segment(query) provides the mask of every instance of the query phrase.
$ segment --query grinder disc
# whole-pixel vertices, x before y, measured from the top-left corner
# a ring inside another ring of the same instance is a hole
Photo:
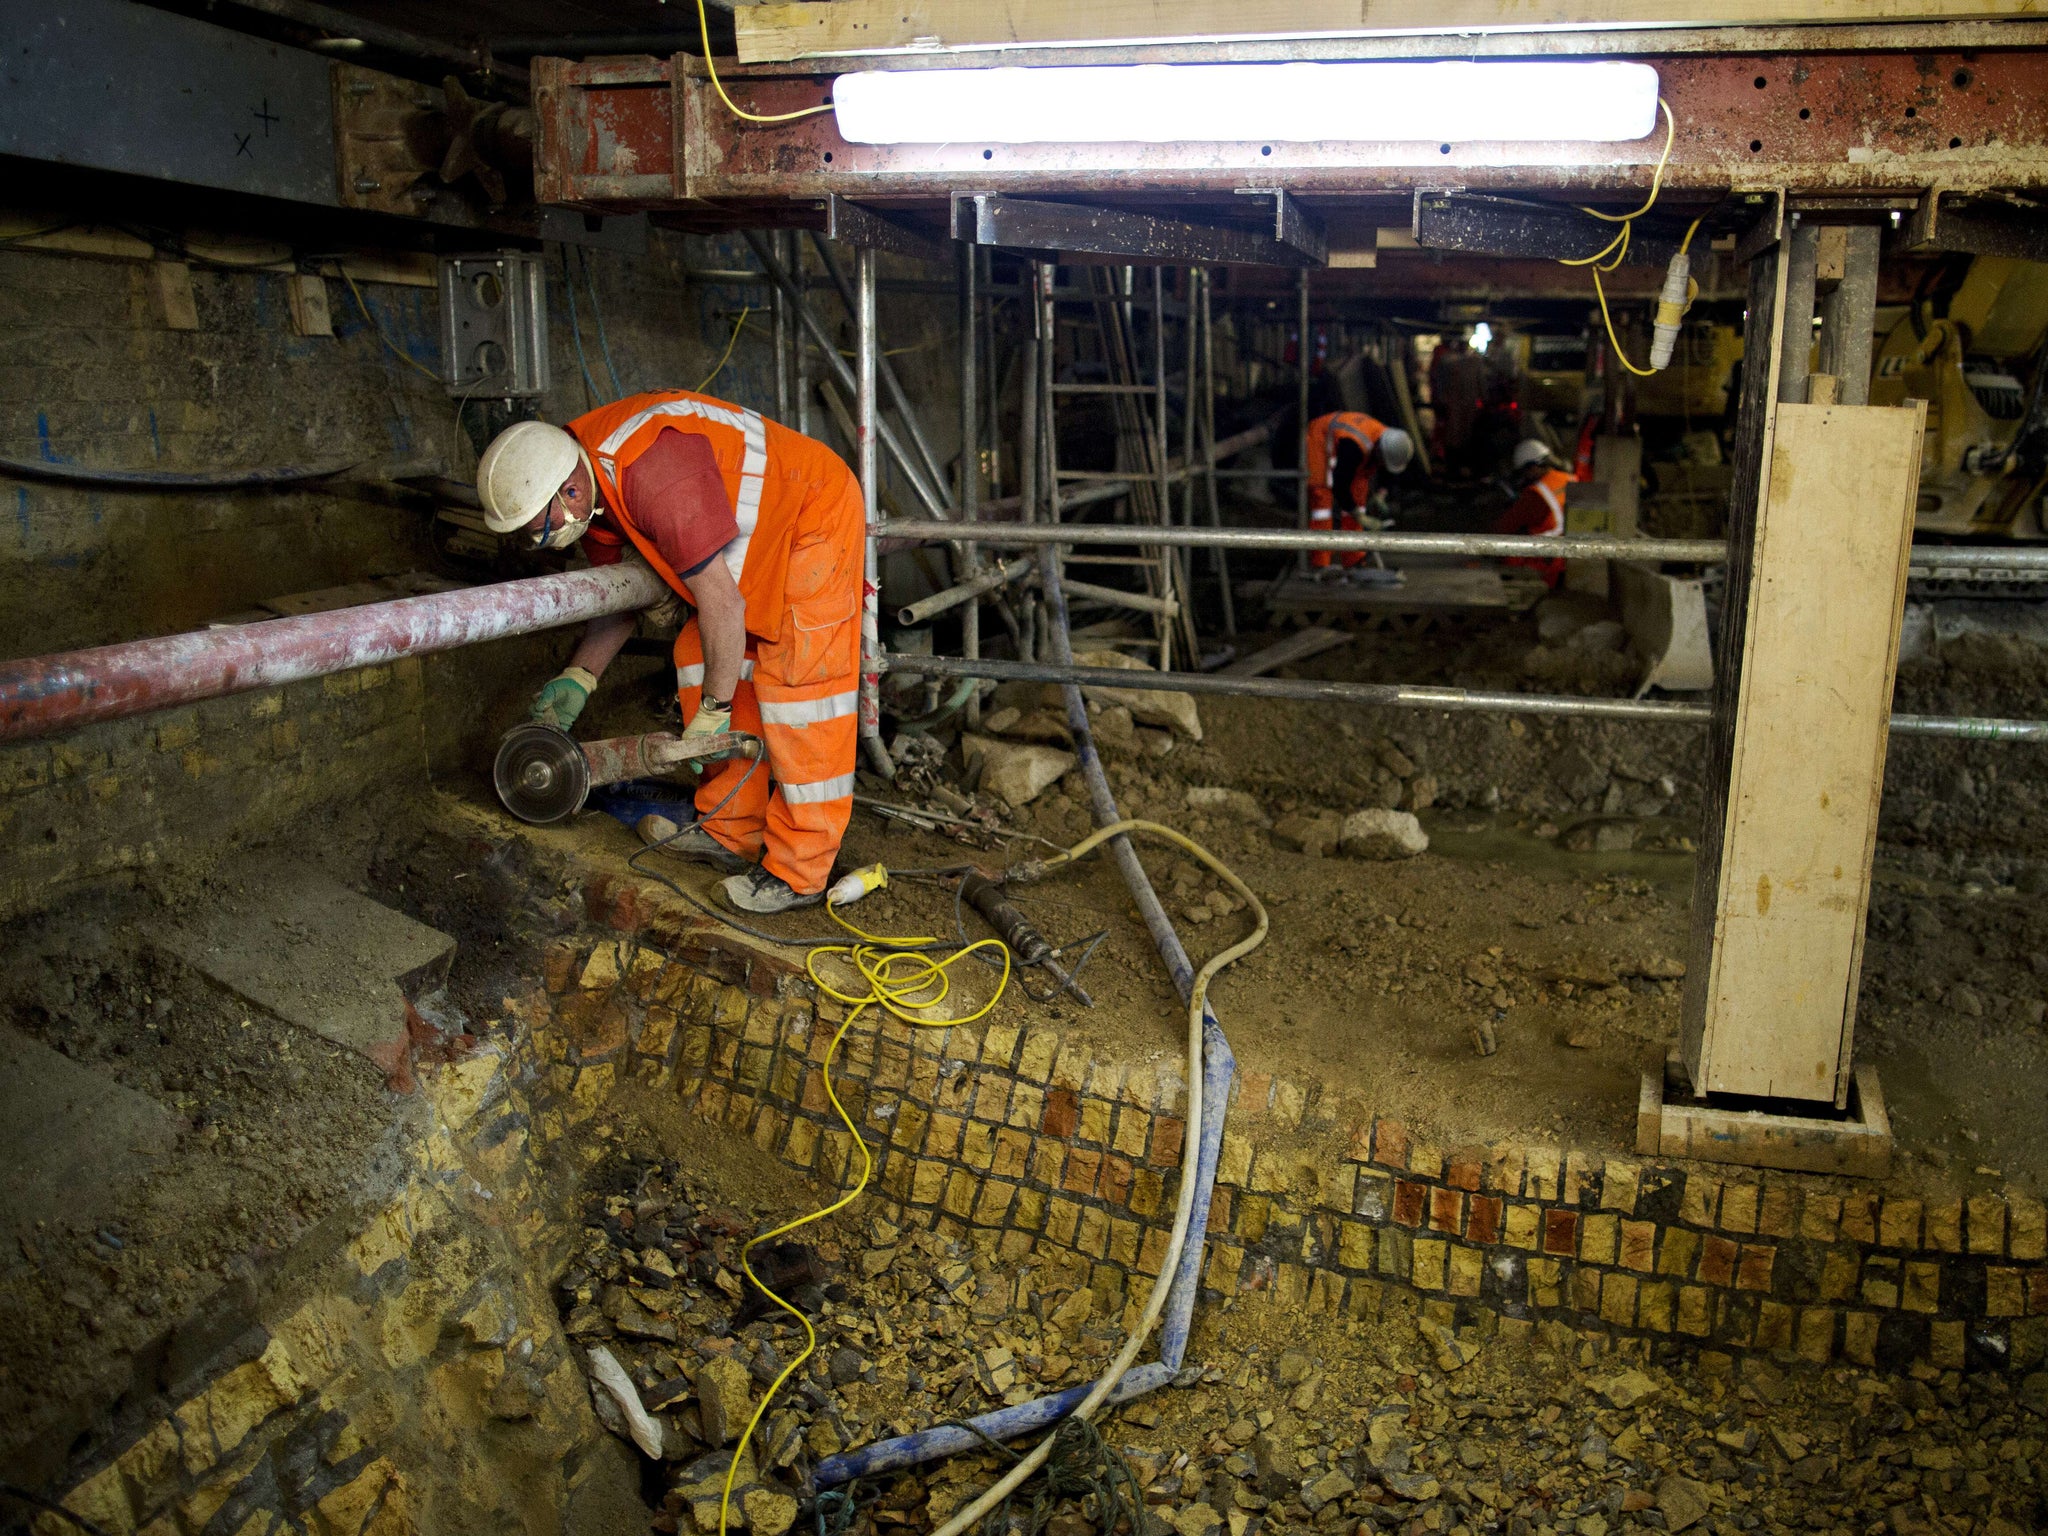
[[[531,823],[550,823],[567,818],[583,808],[591,784],[585,756],[574,740],[553,726],[529,721],[514,727],[502,740],[494,764],[494,783],[503,805],[516,816]]]

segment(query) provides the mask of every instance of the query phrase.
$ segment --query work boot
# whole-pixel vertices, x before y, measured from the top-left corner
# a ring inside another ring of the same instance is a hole
[[[677,823],[657,813],[650,813],[642,818],[635,829],[648,847],[686,859],[706,863],[728,874],[736,874],[751,867],[748,860],[727,848],[699,826],[692,824],[679,829]]]
[[[788,883],[758,865],[723,881],[721,888],[726,902],[737,910],[754,914],[769,915],[818,905],[825,899],[822,891],[808,894],[798,893]]]

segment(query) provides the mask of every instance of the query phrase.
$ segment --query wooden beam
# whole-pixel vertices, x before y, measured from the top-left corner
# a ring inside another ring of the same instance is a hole
[[[1726,724],[1732,740],[1719,824],[1706,830],[1718,845],[1712,892],[1695,907],[1692,967],[1681,1042],[1696,1091],[1843,1103],[1847,1097],[1856,1000],[1905,584],[1908,572],[1925,404],[1896,408],[1778,404],[1746,570],[1731,565],[1729,603],[1743,631],[1737,692]]]
[[[1516,5],[1497,0],[1196,0],[1170,5],[1161,0],[918,0],[910,5],[872,0],[803,0],[799,2],[734,7],[738,55],[742,64],[895,52],[1162,43],[1214,40],[1369,37],[1378,34],[1453,34],[1491,31],[1574,30],[1975,21],[2041,18],[2048,10],[2041,0],[1528,0]]]

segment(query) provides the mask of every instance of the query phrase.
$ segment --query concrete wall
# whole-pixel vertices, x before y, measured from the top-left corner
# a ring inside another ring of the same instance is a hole
[[[103,468],[194,471],[365,461],[467,478],[475,454],[440,383],[437,298],[432,288],[359,281],[365,313],[344,281],[326,280],[333,337],[294,335],[284,273],[191,265],[196,330],[168,326],[155,263],[15,247],[0,248],[0,456]],[[217,853],[227,844],[288,833],[302,814],[471,770],[576,638],[564,632],[154,716],[0,750],[0,916],[36,907],[67,883]],[[436,561],[426,512],[371,493],[310,489],[191,494],[89,489],[0,475],[0,657],[18,657],[188,630],[275,597],[413,569],[463,574]],[[552,386],[540,414],[561,421],[624,390],[699,386],[734,344],[708,391],[771,413],[776,405],[764,287],[696,282],[688,271],[752,266],[742,239],[684,237],[655,230],[644,255],[549,248]],[[884,314],[914,391],[932,375],[947,391],[929,412],[944,453],[953,453],[950,303],[890,301]],[[577,323],[572,329],[564,277],[575,280]],[[820,296],[820,309],[837,325],[837,300]],[[753,308],[735,342],[739,310]]]

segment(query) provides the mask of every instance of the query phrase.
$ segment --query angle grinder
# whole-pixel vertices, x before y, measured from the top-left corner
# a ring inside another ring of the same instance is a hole
[[[679,767],[732,757],[759,757],[762,745],[757,737],[741,731],[694,737],[659,732],[580,743],[552,725],[529,721],[514,727],[502,740],[494,763],[494,784],[504,807],[524,821],[540,824],[562,821],[582,809],[593,787],[662,774]]]

